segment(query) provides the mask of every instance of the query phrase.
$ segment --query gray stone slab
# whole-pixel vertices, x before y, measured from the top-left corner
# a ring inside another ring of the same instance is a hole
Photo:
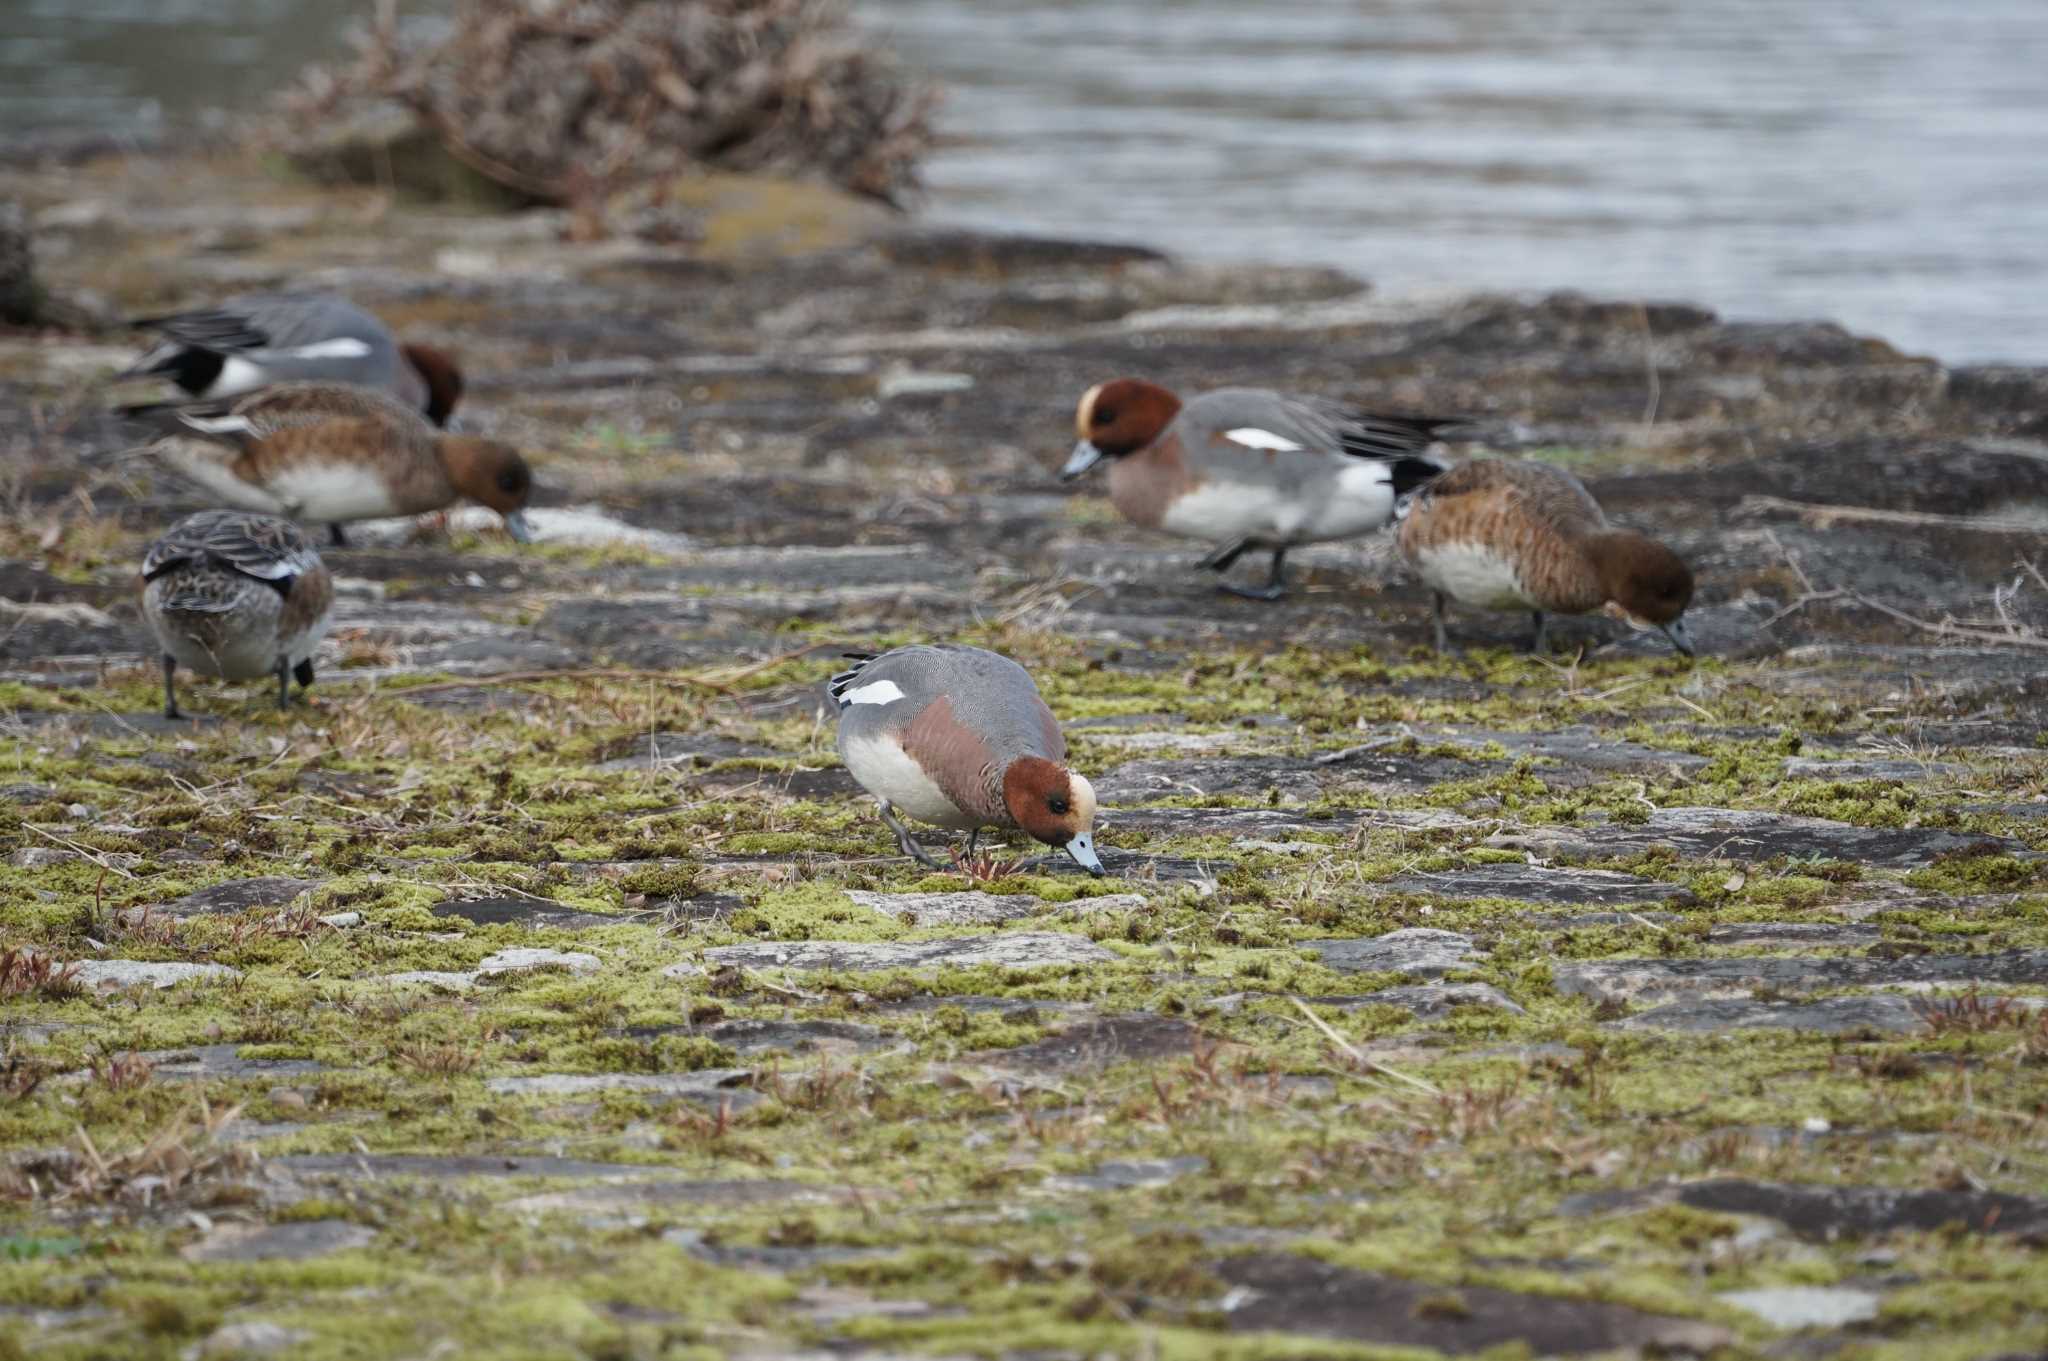
[[[714,964],[746,967],[863,972],[896,969],[924,969],[992,965],[1010,968],[1056,967],[1112,961],[1119,956],[1082,936],[1047,932],[1018,932],[930,941],[881,943],[816,941],[765,942],[710,948],[703,955]]]
[[[828,1187],[781,1179],[735,1180],[660,1179],[611,1183],[535,1194],[506,1202],[504,1209],[527,1213],[561,1212],[606,1215],[687,1205],[741,1206],[801,1201],[827,1201],[844,1192],[845,1187]]]
[[[1706,766],[1709,758],[1692,753],[1654,748],[1628,740],[1611,737],[1590,726],[1577,725],[1541,732],[1513,732],[1493,730],[1458,730],[1442,739],[1459,743],[1497,743],[1514,755],[1534,755],[1599,772],[1634,772],[1680,774]]]
[[[1175,1158],[1103,1162],[1088,1173],[1050,1176],[1041,1185],[1044,1190],[1059,1192],[1087,1193],[1160,1187],[1209,1168],[1209,1159],[1197,1155]]]
[[[538,948],[515,947],[496,952],[479,962],[476,972],[480,977],[493,977],[537,971],[560,971],[575,975],[595,973],[601,966],[599,959],[590,953]]]
[[[741,1054],[784,1052],[796,1054],[815,1053],[874,1053],[907,1043],[901,1037],[875,1027],[850,1022],[753,1019],[723,1021],[702,1031],[702,1035]]]
[[[1755,1029],[1790,1029],[1824,1034],[1909,1033],[1924,1031],[1928,1024],[1912,1001],[1895,993],[1834,998],[1810,1003],[1763,1002],[1739,999],[1687,998],[1609,1024],[1619,1029],[1707,1033]]]
[[[112,960],[79,960],[74,977],[81,985],[103,992],[139,987],[161,990],[196,981],[224,981],[239,978],[241,972],[223,965],[167,961]]]
[[[706,1069],[686,1073],[664,1074],[628,1073],[562,1074],[498,1077],[485,1080],[485,1089],[501,1095],[534,1096],[579,1096],[614,1091],[641,1093],[670,1097],[715,1096],[741,1085],[752,1077],[752,1069]]]
[[[245,1225],[223,1225],[180,1252],[187,1260],[202,1262],[243,1262],[281,1260],[300,1260],[366,1247],[376,1239],[376,1229],[342,1220],[312,1220],[267,1226]]]
[[[1874,1292],[1846,1287],[1780,1286],[1722,1292],[1715,1297],[1721,1302],[1742,1310],[1779,1329],[1838,1328],[1876,1318],[1883,1298]]]
[[[976,1052],[972,1057],[981,1062],[1006,1069],[1035,1072],[1079,1073],[1099,1071],[1123,1062],[1177,1058],[1190,1053],[1201,1031],[1185,1022],[1144,1012],[1089,1020],[1069,1026],[1054,1035],[1013,1049]]]
[[[260,877],[226,882],[199,890],[164,905],[158,910],[169,916],[184,917],[215,913],[232,913],[258,909],[284,907],[302,895],[318,888],[324,881],[283,877]]]
[[[245,1320],[222,1324],[197,1345],[196,1355],[203,1358],[224,1358],[287,1355],[312,1339],[312,1334],[267,1320]]]
[[[502,1178],[515,1177],[578,1179],[658,1178],[665,1170],[658,1166],[600,1162],[532,1155],[301,1154],[267,1158],[263,1166],[294,1176],[318,1176],[416,1178],[426,1180],[455,1180],[478,1177]]]
[[[1482,962],[1486,957],[1466,935],[1432,928],[1403,928],[1374,938],[1324,940],[1301,942],[1301,947],[1315,952],[1328,967],[1345,973],[1392,972],[1419,978],[1434,978]]]
[[[1657,1002],[1682,997],[1742,997],[1762,987],[1776,992],[1854,987],[1906,986],[1921,989],[1946,986],[2048,984],[2048,950],[2017,950],[1983,954],[1926,954],[1884,958],[1870,957],[1764,956],[1721,958],[1651,959],[1646,958],[1562,963],[1553,968],[1553,984],[1560,993],[1619,1003]]]
[[[1780,1221],[1801,1238],[1819,1241],[1871,1236],[1898,1231],[1928,1232],[1953,1226],[1964,1232],[2014,1237],[2027,1244],[2048,1243],[2048,1199],[1984,1190],[1899,1189],[1879,1187],[1784,1184],[1735,1179],[1716,1179],[1685,1184],[1678,1190],[1678,1201],[1694,1208],[1732,1214],[1759,1215]]]
[[[1802,757],[1787,758],[1783,772],[1787,778],[1827,779],[1842,781],[1890,781],[1917,783],[1936,778],[1961,778],[1969,773],[1969,767],[1957,763],[1892,759]]]
[[[1032,895],[1000,895],[977,891],[946,893],[890,893],[850,890],[845,895],[856,904],[890,918],[918,926],[996,925],[1047,911],[1047,904]]]
[[[629,918],[589,912],[566,907],[561,904],[527,898],[502,897],[448,901],[434,905],[430,910],[435,917],[460,919],[478,925],[518,925],[534,928],[578,929],[631,923]]]
[[[1782,948],[1851,950],[1868,947],[1883,939],[1882,928],[1857,923],[1776,921],[1731,923],[1711,927],[1707,936],[1707,944],[1719,946],[1743,945]]]
[[[1755,861],[1776,857],[1841,859],[1884,868],[1913,868],[1927,865],[1939,857],[1982,847],[2001,853],[2031,855],[2021,842],[1932,829],[1865,828],[1825,819],[1757,811],[1691,807],[1660,808],[1640,823],[1618,823],[1589,815],[1585,824],[1574,827],[1522,827],[1487,838],[1486,845],[1534,851],[1543,857],[1610,857],[1634,854],[1656,846],[1669,846],[1687,857]]]
[[[1439,983],[1397,987],[1355,997],[1313,999],[1320,1003],[1337,1005],[1349,1009],[1370,1005],[1394,1006],[1409,1011],[1420,1019],[1441,1019],[1461,1007],[1480,1007],[1525,1015],[1525,1010],[1492,985],[1481,983],[1447,984]]]
[[[1626,1306],[1472,1286],[1446,1287],[1338,1266],[1280,1252],[1225,1258],[1212,1268],[1232,1289],[1223,1306],[1230,1331],[1304,1334],[1386,1346],[1424,1347],[1458,1356],[1519,1343],[1538,1356],[1563,1356],[1602,1352],[1709,1352],[1733,1341],[1726,1329],[1693,1320],[1644,1312]]]
[[[250,1059],[239,1056],[237,1044],[213,1044],[174,1050],[145,1052],[142,1057],[150,1061],[155,1076],[160,1079],[272,1078],[330,1072],[326,1065],[307,1059]]]
[[[1411,874],[1388,881],[1387,888],[1454,899],[1504,898],[1546,904],[1610,904],[1691,901],[1692,893],[1685,887],[1613,871],[1492,864],[1434,874]]]

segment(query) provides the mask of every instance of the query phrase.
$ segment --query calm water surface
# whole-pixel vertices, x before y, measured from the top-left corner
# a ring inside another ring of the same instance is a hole
[[[2048,360],[2048,76],[2048,0],[1799,0],[912,0],[867,0],[860,13],[952,88],[944,117],[950,143],[931,163],[929,216],[1003,228],[1132,239],[1202,258],[1327,262],[1371,278],[1390,294],[1450,288],[1574,289],[1701,301],[1738,317],[1832,318],[1953,361]],[[310,0],[0,0],[0,125],[157,126],[213,105],[248,101],[329,45],[357,8]]]

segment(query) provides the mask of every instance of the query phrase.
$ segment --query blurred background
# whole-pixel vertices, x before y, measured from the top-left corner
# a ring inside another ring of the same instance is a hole
[[[941,144],[926,165],[925,217],[986,227],[1136,241],[1200,259],[1330,263],[1370,279],[1385,293],[1557,289],[1696,301],[1738,318],[1828,318],[1949,362],[2048,362],[2048,177],[2039,170],[2048,144],[2048,5],[2039,0],[1976,0],[1954,7],[1909,0],[1053,0],[894,0],[854,6],[860,18],[946,87]],[[205,122],[209,109],[250,109],[308,61],[334,53],[363,8],[319,0],[0,0],[0,129],[93,128],[149,139]]]

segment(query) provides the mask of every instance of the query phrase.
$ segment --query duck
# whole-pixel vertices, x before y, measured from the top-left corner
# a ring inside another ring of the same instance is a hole
[[[1181,399],[1165,387],[1129,376],[1096,385],[1083,394],[1076,411],[1077,443],[1059,475],[1072,482],[1106,459],[1111,500],[1123,517],[1140,526],[1214,543],[1200,566],[1223,573],[1250,549],[1271,551],[1270,571],[1263,587],[1223,584],[1225,592],[1257,601],[1277,601],[1286,595],[1285,556],[1292,547],[1368,534],[1391,523],[1398,500],[1448,465],[1424,453],[1453,419],[1372,413],[1328,398],[1255,388],[1224,388]]]
[[[967,855],[973,854],[983,827],[1017,828],[1064,853],[1093,876],[1106,872],[1093,844],[1096,797],[1088,779],[1066,767],[1065,736],[1030,675],[1020,664],[995,652],[960,644],[908,645],[877,654],[846,653],[855,664],[831,678],[828,691],[838,708],[837,746],[848,771],[878,803],[882,818],[907,856],[931,868],[947,868],[921,847],[897,816],[898,810],[919,822],[969,833]]]
[[[348,383],[281,383],[243,396],[204,402],[127,407],[121,413],[158,431],[150,450],[171,469],[232,508],[329,524],[333,543],[345,546],[344,522],[441,510],[464,496],[499,512],[510,537],[525,543],[533,536],[524,511],[532,491],[531,469],[517,449],[493,439],[438,431],[421,415],[382,392]]]
[[[1533,461],[1479,458],[1462,463],[1426,484],[1405,508],[1395,537],[1399,554],[1434,592],[1434,633],[1437,652],[1447,652],[1445,609],[1448,599],[1479,609],[1525,609],[1532,612],[1535,629],[1531,651],[1544,650],[1548,615],[1607,610],[1661,631],[1685,657],[1695,653],[1684,617],[1695,588],[1690,567],[1671,548],[1636,531],[1613,527],[1581,480],[1561,468]]]
[[[350,382],[385,391],[445,428],[464,391],[464,378],[454,359],[443,350],[420,344],[401,344],[380,320],[343,297],[329,293],[299,292],[239,295],[215,307],[131,320],[130,327],[159,334],[164,338],[115,379],[165,377],[194,400],[235,397],[282,381]]]
[[[165,719],[181,719],[175,688],[176,667],[231,681],[276,675],[280,710],[289,708],[291,679],[305,689],[314,684],[313,652],[332,623],[334,592],[328,569],[308,537],[288,520],[268,515],[215,508],[184,517],[147,548],[141,570],[141,608],[162,657]]]

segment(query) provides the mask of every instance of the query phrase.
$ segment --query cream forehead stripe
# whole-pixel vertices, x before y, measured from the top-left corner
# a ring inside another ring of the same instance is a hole
[[[1097,384],[1089,389],[1083,396],[1077,409],[1076,425],[1077,433],[1085,439],[1092,424],[1093,410],[1097,399],[1105,384]]]
[[[845,704],[863,704],[886,705],[904,698],[904,693],[893,681],[879,680],[846,692],[841,696]]]
[[[1092,828],[1097,806],[1096,797],[1090,782],[1080,774],[1069,771],[1069,780],[1074,809],[1079,825],[1084,828]]]

